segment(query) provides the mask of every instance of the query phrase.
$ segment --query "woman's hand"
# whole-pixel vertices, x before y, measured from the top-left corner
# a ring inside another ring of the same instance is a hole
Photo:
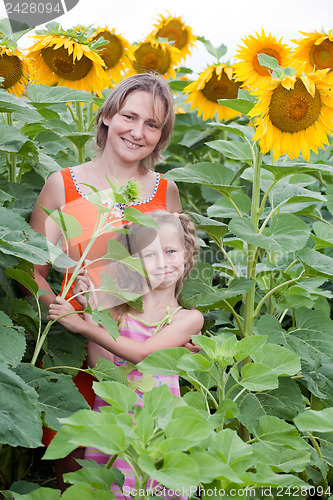
[[[93,292],[93,286],[89,278],[88,274],[86,270],[84,270],[76,278],[73,290],[73,296],[77,295],[76,299],[84,310],[87,306],[87,301],[86,294],[88,291],[89,295],[89,304],[92,309],[96,309],[96,305]]]
[[[48,320],[51,321],[57,320],[60,324],[69,330],[75,333],[80,333],[84,321],[75,310],[71,304],[67,301],[59,296],[57,296],[52,304],[49,305],[49,313],[47,317]]]

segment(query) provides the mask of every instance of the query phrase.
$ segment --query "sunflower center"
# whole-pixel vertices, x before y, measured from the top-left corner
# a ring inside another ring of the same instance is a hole
[[[157,38],[166,38],[170,41],[173,41],[176,48],[181,49],[188,43],[188,35],[186,31],[183,27],[182,23],[175,19],[174,19],[160,29],[157,33]]]
[[[101,57],[106,65],[107,69],[114,67],[118,63],[121,58],[123,54],[123,49],[122,44],[119,38],[115,35],[107,31],[99,33],[95,38],[96,40],[102,37],[109,42],[99,51],[100,58]]]
[[[297,78],[294,88],[289,90],[280,85],[273,91],[269,107],[269,116],[273,125],[283,132],[294,133],[304,130],[313,124],[317,119],[321,111],[321,99],[317,87],[313,98],[309,93],[301,80]]]
[[[14,55],[10,56],[6,54],[2,54],[0,57],[0,77],[5,79],[0,83],[0,87],[7,89],[15,85],[20,79],[23,73],[22,63],[18,57]]]
[[[135,55],[135,61],[133,65],[135,69],[138,73],[145,72],[148,70],[152,70],[157,72],[161,74],[165,74],[169,70],[171,62],[169,53],[166,49],[165,51],[160,47],[154,47],[149,43],[144,43],[136,50]]]
[[[265,54],[274,58],[277,60],[278,64],[280,64],[280,56],[279,52],[273,49],[267,48],[265,48],[255,53],[254,57],[252,61],[253,66],[256,72],[262,76],[269,76],[271,72],[271,70],[267,67],[263,65],[259,64],[258,57],[259,54]]]
[[[310,52],[310,61],[313,66],[317,69],[324,69],[329,68],[333,71],[333,42],[327,39],[320,44],[312,46]]]
[[[42,56],[48,67],[57,75],[68,80],[75,81],[83,79],[90,71],[92,67],[92,61],[83,54],[82,59],[73,61],[73,54],[69,55],[67,49],[61,47],[54,50],[52,47],[46,47],[41,50]]]
[[[236,82],[233,80],[229,80],[228,76],[223,72],[219,80],[217,76],[215,71],[210,80],[206,82],[205,86],[201,91],[204,96],[209,100],[215,103],[219,99],[233,99],[237,98],[239,88],[242,82]]]

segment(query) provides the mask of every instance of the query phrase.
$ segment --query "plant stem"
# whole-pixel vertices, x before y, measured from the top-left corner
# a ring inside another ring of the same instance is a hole
[[[277,291],[285,286],[289,285],[298,281],[302,279],[303,275],[300,275],[300,276],[291,280],[284,282],[270,290],[260,301],[254,313],[254,318],[255,318],[259,315],[261,308],[267,299]]]
[[[82,106],[80,102],[76,102],[75,105],[76,109],[77,125],[78,132],[80,133],[84,132],[84,126],[83,113]],[[78,150],[79,159],[80,163],[84,163],[85,161],[85,145],[81,145],[83,146],[77,146]]]
[[[255,275],[257,252],[257,248],[254,244],[249,244],[248,247],[247,274],[247,278],[253,280],[253,285],[250,290],[246,293],[245,304],[245,313],[244,338],[253,334],[254,314],[255,284]],[[256,153],[254,147],[251,146],[253,154],[253,185],[252,198],[251,219],[255,232],[258,232],[258,224],[260,212],[259,203],[260,205],[260,178],[261,160],[262,156],[258,147]]]
[[[8,177],[10,182],[16,182],[16,170],[17,154],[13,152],[12,151],[9,155],[8,172]],[[13,122],[12,113],[8,112],[7,115],[7,122],[9,126],[13,126]]]

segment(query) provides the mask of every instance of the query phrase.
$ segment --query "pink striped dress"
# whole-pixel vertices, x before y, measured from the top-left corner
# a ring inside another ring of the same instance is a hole
[[[155,386],[159,386],[163,384],[167,384],[173,395],[180,396],[179,380],[178,375],[167,376],[165,375],[144,375],[132,364],[121,358],[115,356],[115,364],[123,369],[128,373],[127,377],[129,386],[136,387],[135,391],[138,396],[135,406],[143,406],[143,396],[144,392]],[[162,329],[166,325],[171,323],[173,315],[182,307],[178,307],[171,315],[167,309],[166,315],[159,323],[147,323],[136,317],[130,314],[126,316],[119,329],[119,333],[123,336],[140,342],[144,341]],[[113,464],[125,475],[124,487],[126,492],[128,492],[135,489],[135,480],[133,471],[127,462],[117,458]],[[99,464],[106,464],[112,457],[95,449],[87,448],[84,459],[92,459]],[[124,495],[118,487],[114,484],[111,489],[112,493],[119,499],[131,500],[131,497]],[[109,405],[97,395],[96,398],[93,410],[98,412],[100,407]],[[180,496],[173,496],[171,490],[169,495],[161,495],[162,491],[159,489],[158,497],[170,499],[184,500],[188,497]],[[159,484],[156,481],[150,480],[147,485],[147,489],[151,489]]]

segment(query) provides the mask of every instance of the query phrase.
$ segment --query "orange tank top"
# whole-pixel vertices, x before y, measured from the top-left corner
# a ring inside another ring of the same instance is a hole
[[[91,246],[85,260],[85,264],[100,258],[97,262],[93,262],[87,266],[88,275],[97,289],[100,283],[100,275],[102,267],[102,257],[106,254],[108,241],[110,238],[114,237],[112,232],[106,233],[100,236],[91,244],[94,229],[99,219],[98,208],[89,201],[81,191],[71,168],[65,168],[61,173],[63,178],[66,202],[61,211],[74,217],[81,227],[82,231],[71,238],[67,243],[63,240],[62,244],[63,248],[74,261],[78,261],[86,250],[88,244]],[[141,212],[145,213],[157,210],[167,210],[166,201],[167,185],[168,181],[162,178],[161,174],[157,173],[155,186],[151,195],[148,199],[129,204]],[[113,226],[120,227],[126,223],[124,219],[116,216],[112,211],[107,219]],[[74,269],[74,267],[64,273],[64,277],[62,286],[63,290],[70,278]],[[73,298],[70,303],[77,309],[82,309],[77,301]],[[66,301],[72,297],[73,284],[66,295]],[[124,205],[119,208],[123,211]]]

